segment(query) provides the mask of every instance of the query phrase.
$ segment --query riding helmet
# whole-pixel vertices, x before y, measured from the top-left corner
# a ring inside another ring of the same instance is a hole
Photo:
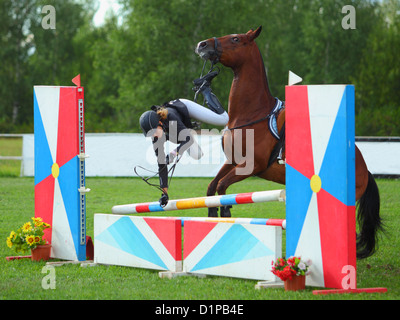
[[[146,136],[149,131],[157,128],[159,121],[159,117],[156,112],[151,110],[152,111],[147,111],[142,114],[139,120],[140,126],[143,132],[144,136]]]

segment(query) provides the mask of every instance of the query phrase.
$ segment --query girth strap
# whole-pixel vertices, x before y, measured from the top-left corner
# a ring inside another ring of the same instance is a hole
[[[268,119],[269,119],[268,126],[271,133],[278,141],[280,139],[277,124],[277,116],[280,112],[285,107],[285,103],[281,101],[277,98],[275,98],[276,102],[276,104],[272,111],[266,116],[258,120],[242,125],[232,128],[228,128],[228,130],[232,131],[238,129],[254,125],[255,124],[259,123]]]

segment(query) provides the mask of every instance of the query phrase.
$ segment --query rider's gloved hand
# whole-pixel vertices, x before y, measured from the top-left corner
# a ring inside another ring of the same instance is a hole
[[[162,197],[159,199],[160,206],[163,208],[168,204],[168,200],[169,200],[168,194],[164,193],[160,196]]]
[[[205,86],[210,86],[212,81],[219,73],[219,71],[213,71],[200,78],[194,80],[193,82],[195,86],[194,90],[196,91],[200,89]]]
[[[175,158],[178,154],[176,150],[173,150],[170,154],[166,156],[166,164],[168,165],[172,163],[173,163],[173,162]]]

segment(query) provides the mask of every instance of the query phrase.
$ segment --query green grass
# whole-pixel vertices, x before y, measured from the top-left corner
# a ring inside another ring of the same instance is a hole
[[[0,156],[21,156],[22,152],[22,138],[0,138]],[[21,165],[21,160],[0,160],[0,177],[17,177],[20,175]]]
[[[311,286],[302,292],[287,293],[282,289],[274,289],[254,290],[257,281],[217,277],[208,277],[204,279],[193,277],[185,277],[173,279],[159,279],[157,271],[115,266],[99,266],[83,268],[78,265],[66,265],[56,268],[56,290],[43,290],[41,284],[45,274],[41,272],[45,263],[23,260],[7,262],[4,257],[14,254],[6,246],[6,238],[9,232],[34,216],[34,178],[22,178],[0,177],[0,299],[26,300],[39,299],[53,300],[68,299],[113,299],[190,300],[194,299],[243,300],[312,299],[322,300],[349,299],[389,299],[398,300],[400,296],[400,262],[399,251],[400,243],[399,234],[400,220],[398,215],[400,211],[400,180],[378,180],[381,196],[381,212],[388,230],[386,235],[381,237],[379,250],[372,257],[358,262],[358,272],[357,277],[358,287],[386,287],[389,291],[385,294],[366,294],[313,296]],[[86,184],[92,191],[87,194],[87,234],[93,237],[93,217],[95,213],[110,213],[112,205],[157,200],[160,194],[136,178],[86,178]],[[169,195],[175,199],[204,195],[210,179],[186,179],[173,179]],[[265,203],[234,207],[233,216],[252,217],[267,217],[284,218],[284,205],[280,203]],[[281,186],[259,179],[252,178],[230,187],[229,193],[256,191],[268,189],[277,189]],[[172,212],[171,215],[206,216],[206,209],[195,209],[182,212]]]

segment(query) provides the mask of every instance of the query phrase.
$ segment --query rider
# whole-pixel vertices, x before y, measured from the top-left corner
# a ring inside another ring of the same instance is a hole
[[[206,123],[219,126],[224,126],[228,123],[229,117],[216,96],[212,93],[210,85],[212,80],[219,72],[213,71],[202,77],[193,81],[195,85],[194,89],[196,92],[195,101],[199,92],[203,94],[209,109],[202,106],[193,101],[185,99],[179,99],[171,101],[160,106],[152,106],[150,111],[147,111],[142,114],[139,121],[141,128],[145,136],[152,137],[153,147],[157,158],[160,187],[163,193],[159,201],[161,206],[165,206],[168,202],[168,174],[167,165],[173,162],[174,158],[186,151],[193,158],[197,160],[201,158],[203,154],[200,147],[195,141],[189,130],[192,127],[191,118]],[[179,146],[165,157],[164,144],[167,139]]]

